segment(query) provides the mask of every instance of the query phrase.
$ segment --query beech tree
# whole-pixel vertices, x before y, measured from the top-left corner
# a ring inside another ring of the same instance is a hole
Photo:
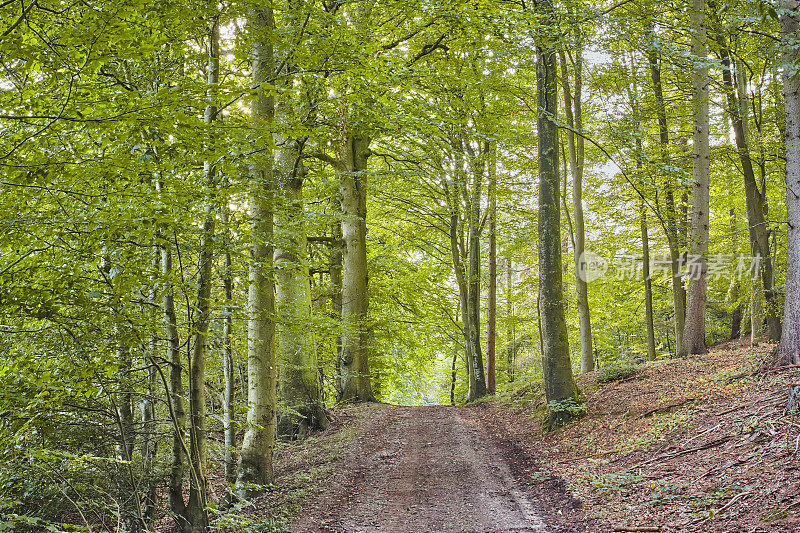
[[[548,417],[544,425],[549,429],[556,429],[575,416],[581,396],[574,379],[570,358],[564,309],[562,276],[559,185],[560,177],[558,161],[558,132],[556,123],[558,76],[555,44],[549,34],[543,33],[554,23],[553,4],[547,1],[537,6],[543,19],[544,31],[538,36],[536,69],[539,183],[539,300],[542,337],[544,384],[548,408]]]
[[[786,163],[786,200],[788,225],[787,256],[787,273],[786,294],[782,336],[778,349],[781,356],[790,364],[800,364],[800,275],[800,215],[800,79],[797,75],[799,53],[797,39],[800,28],[798,21],[798,2],[794,0],[784,0],[781,4],[781,32],[783,51],[783,87],[785,123]],[[796,405],[791,405],[792,410],[796,409]],[[794,395],[798,392],[795,386]]]
[[[249,268],[248,311],[248,355],[247,359],[248,393],[247,427],[242,445],[238,480],[240,496],[248,497],[257,492],[259,486],[273,482],[272,460],[277,419],[276,400],[277,372],[275,358],[274,338],[275,326],[272,318],[275,311],[274,282],[269,270],[273,262],[273,209],[275,193],[271,131],[274,120],[274,99],[271,88],[275,73],[274,42],[275,21],[272,8],[268,6],[252,13],[251,20],[253,38],[252,65],[252,80],[257,92],[253,104],[253,135],[254,155],[249,186],[249,215],[252,223]]]
[[[709,243],[709,134],[709,110],[708,67],[705,63],[707,54],[707,41],[705,15],[706,6],[704,0],[693,0],[691,6],[692,36],[692,53],[694,62],[692,84],[693,133],[692,156],[692,185],[690,235],[690,241],[688,261],[689,270],[688,274],[689,280],[687,295],[686,322],[684,328],[683,343],[680,348],[679,355],[697,354],[706,352],[705,321],[707,290],[706,280]]]
[[[0,528],[20,529],[29,519],[44,527],[147,531],[171,519],[182,532],[223,528],[224,518],[274,483],[275,435],[298,437],[322,428],[336,403],[382,401],[408,404],[467,403],[488,393],[543,389],[548,409],[547,428],[554,429],[586,411],[573,373],[696,352],[739,333],[757,342],[778,340],[782,361],[798,363],[798,196],[796,55],[797,4],[786,0],[774,16],[728,1],[661,6],[651,2],[587,5],[581,2],[498,3],[454,2],[235,2],[221,6],[155,2],[67,4],[0,2],[0,209],[0,376],[0,443]],[[589,252],[600,256],[601,269],[585,264]],[[736,240],[746,217],[748,242]]]

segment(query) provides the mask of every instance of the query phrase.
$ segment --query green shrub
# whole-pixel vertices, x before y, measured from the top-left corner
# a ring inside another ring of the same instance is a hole
[[[601,475],[595,476],[592,481],[592,485],[599,494],[606,496],[610,496],[613,492],[617,492],[621,490],[627,485],[636,483],[642,481],[643,478],[639,475],[629,471],[624,471],[620,472],[613,472]]]
[[[596,374],[596,378],[597,382],[604,383],[626,379],[635,375],[638,371],[637,366],[632,363],[621,363],[599,369]]]

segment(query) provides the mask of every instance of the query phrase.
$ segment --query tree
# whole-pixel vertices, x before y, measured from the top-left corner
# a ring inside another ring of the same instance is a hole
[[[190,531],[201,532],[207,529],[209,522],[207,511],[208,503],[206,414],[206,374],[207,342],[211,314],[210,303],[213,272],[216,207],[216,162],[213,158],[214,148],[214,137],[210,130],[217,116],[216,98],[219,81],[219,42],[220,38],[219,13],[214,13],[210,15],[207,74],[208,96],[209,101],[205,108],[204,122],[209,128],[209,137],[206,148],[210,153],[204,161],[203,174],[207,196],[203,214],[202,236],[200,245],[195,323],[193,324],[194,342],[189,374],[190,454],[191,469],[189,498],[186,513]]]
[[[784,67],[783,71],[786,157],[786,197],[788,228],[787,253],[787,277],[783,327],[778,352],[787,363],[800,364],[800,78],[797,74],[800,55],[797,39],[800,29],[798,7],[800,3],[796,0],[782,0],[781,5],[781,31]],[[795,396],[800,391],[794,390]],[[793,411],[797,406],[790,406]]]
[[[495,394],[496,388],[495,364],[497,297],[497,250],[496,233],[497,229],[496,180],[496,145],[492,145],[490,149],[489,174],[489,188],[488,192],[489,200],[489,254],[487,310],[487,356],[486,385],[488,394]]]
[[[558,128],[556,124],[558,75],[556,60],[556,44],[547,32],[554,27],[553,5],[546,0],[538,6],[541,11],[543,30],[537,45],[536,79],[537,83],[537,109],[539,176],[539,298],[542,339],[545,395],[548,403],[548,414],[544,425],[548,429],[556,429],[574,417],[582,398],[573,377],[568,344],[563,295],[561,250],[558,154]]]
[[[768,208],[766,201],[766,190],[759,190],[750,153],[749,130],[749,106],[741,62],[737,63],[730,51],[725,30],[718,14],[716,14],[714,31],[722,66],[722,74],[726,108],[731,124],[744,180],[750,242],[751,256],[759,258],[759,269],[753,276],[759,276],[761,280],[754,280],[754,291],[758,299],[756,287],[760,285],[766,305],[766,320],[769,338],[773,342],[780,340],[781,324],[779,313],[778,294],[774,286],[775,281],[773,261],[769,240],[770,232],[765,219]],[[709,2],[709,6],[713,12],[717,12],[715,2]],[[760,323],[754,323],[752,330],[761,329]],[[760,313],[752,313],[753,317],[760,317]],[[753,343],[758,337],[754,334]],[[738,82],[733,81],[738,75]]]
[[[583,179],[585,158],[583,133],[582,98],[582,72],[583,66],[582,51],[583,45],[581,31],[576,29],[574,41],[574,59],[571,55],[574,72],[574,87],[570,88],[567,70],[566,52],[560,51],[561,74],[567,123],[567,139],[569,158],[569,169],[572,176],[572,202],[574,221],[574,258],[575,284],[579,323],[581,354],[581,373],[593,371],[595,364],[592,343],[591,321],[588,297],[588,286],[586,277],[585,228],[583,204]]]
[[[248,192],[251,224],[248,306],[248,400],[247,427],[242,445],[237,490],[241,497],[249,497],[257,493],[257,485],[267,485],[273,481],[272,461],[276,426],[276,388],[277,374],[275,364],[273,315],[275,310],[274,285],[271,270],[273,259],[272,239],[273,229],[273,209],[275,190],[273,171],[272,139],[270,133],[274,120],[274,98],[271,87],[275,74],[274,51],[274,20],[272,8],[268,7],[253,12],[251,20],[253,39],[252,79],[257,91],[253,104],[254,155]]]
[[[692,51],[694,62],[692,87],[693,117],[692,200],[690,229],[689,282],[687,293],[687,310],[683,341],[679,355],[706,353],[705,326],[705,318],[707,287],[706,276],[709,245],[709,163],[710,159],[709,140],[709,103],[706,29],[704,0],[692,0],[691,6],[692,36]]]
[[[225,451],[224,461],[225,475],[225,481],[231,488],[235,483],[237,475],[236,468],[236,439],[234,395],[235,389],[234,354],[233,350],[234,334],[233,320],[234,304],[233,293],[232,248],[228,202],[226,195],[224,204],[221,208],[221,224],[223,228],[222,242],[224,249],[224,260],[222,276],[222,282],[224,295],[222,344],[223,354],[223,377],[224,387],[222,400],[223,406],[223,427]],[[227,196],[227,180],[222,187]]]
[[[462,131],[449,140],[454,159],[452,176],[443,173],[445,181],[443,185],[446,194],[447,204],[450,215],[449,230],[451,258],[458,288],[462,315],[462,331],[464,336],[468,382],[468,401],[473,401],[485,395],[487,391],[481,352],[480,329],[480,237],[482,228],[480,202],[484,168],[484,159],[488,152],[488,143],[480,143],[477,151],[471,144],[471,139],[465,139]]]
[[[317,353],[312,341],[311,316],[312,311],[308,245],[303,194],[303,186],[306,179],[306,168],[302,156],[303,141],[285,133],[299,127],[303,120],[299,115],[304,109],[303,100],[294,97],[293,85],[302,81],[298,79],[293,46],[300,39],[303,17],[297,2],[290,0],[284,9],[285,27],[282,50],[282,70],[276,73],[277,84],[281,91],[275,106],[277,131],[274,135],[275,153],[275,175],[279,202],[275,210],[276,242],[274,262],[276,282],[276,307],[279,323],[276,344],[281,364],[280,395],[288,414],[282,415],[279,424],[279,434],[291,438],[304,435],[308,428],[326,428],[329,422],[324,407],[317,372],[318,368]]]
[[[686,311],[686,293],[682,279],[682,248],[679,228],[680,224],[678,211],[675,204],[675,177],[668,171],[664,188],[665,214],[666,221],[664,229],[668,241],[671,267],[676,345],[676,354],[680,351],[683,345]],[[661,162],[664,167],[668,167],[670,162],[669,149],[670,140],[667,118],[667,109],[663,92],[662,79],[662,71],[657,52],[651,49],[647,53],[653,89],[657,107],[657,117],[661,155]]]
[[[369,146],[371,139],[364,134],[350,134],[346,138],[341,160],[337,168],[340,184],[339,189],[342,213],[342,235],[344,243],[342,265],[342,341],[341,372],[342,386],[341,401],[374,401],[369,366],[368,330],[366,324],[368,305],[368,282],[366,236],[367,162],[371,153]]]

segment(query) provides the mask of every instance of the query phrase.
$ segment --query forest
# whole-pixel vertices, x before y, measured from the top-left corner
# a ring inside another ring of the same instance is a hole
[[[474,406],[527,395],[538,410],[535,421],[515,410],[514,420],[554,445],[597,406],[588,379],[625,384],[640,370],[704,361],[718,367],[708,349],[727,341],[759,355],[758,369],[787,377],[775,396],[789,427],[800,398],[800,46],[798,0],[349,0],[0,0],[0,531],[242,532],[284,531],[287,511],[277,504],[253,518],[253,505],[282,487],[274,465],[300,457],[302,443],[331,433],[352,415],[388,430],[408,417],[446,417],[447,410],[380,412],[381,406]]]

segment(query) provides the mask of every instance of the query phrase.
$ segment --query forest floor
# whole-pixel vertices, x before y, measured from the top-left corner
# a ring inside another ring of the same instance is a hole
[[[304,510],[291,527],[293,531],[400,532],[555,532],[566,531],[557,525],[562,521],[552,508],[530,494],[514,477],[514,469],[500,458],[509,450],[498,447],[473,409],[442,406],[412,407],[381,405],[372,408],[363,421],[358,436],[316,501]],[[562,490],[559,505],[577,506]]]
[[[800,369],[793,367],[763,371],[758,366],[773,348],[768,345],[752,348],[729,342],[702,356],[641,364],[636,374],[610,383],[598,383],[598,372],[577,379],[588,400],[588,416],[555,433],[542,434],[540,427],[543,405],[541,387],[530,387],[491,401],[465,407],[402,407],[385,405],[353,406],[335,410],[331,429],[280,449],[276,464],[277,487],[261,505],[287,511],[293,532],[331,531],[354,532],[378,531],[561,532],[573,531],[756,532],[800,532],[800,419],[783,415],[788,384],[800,382]]]

